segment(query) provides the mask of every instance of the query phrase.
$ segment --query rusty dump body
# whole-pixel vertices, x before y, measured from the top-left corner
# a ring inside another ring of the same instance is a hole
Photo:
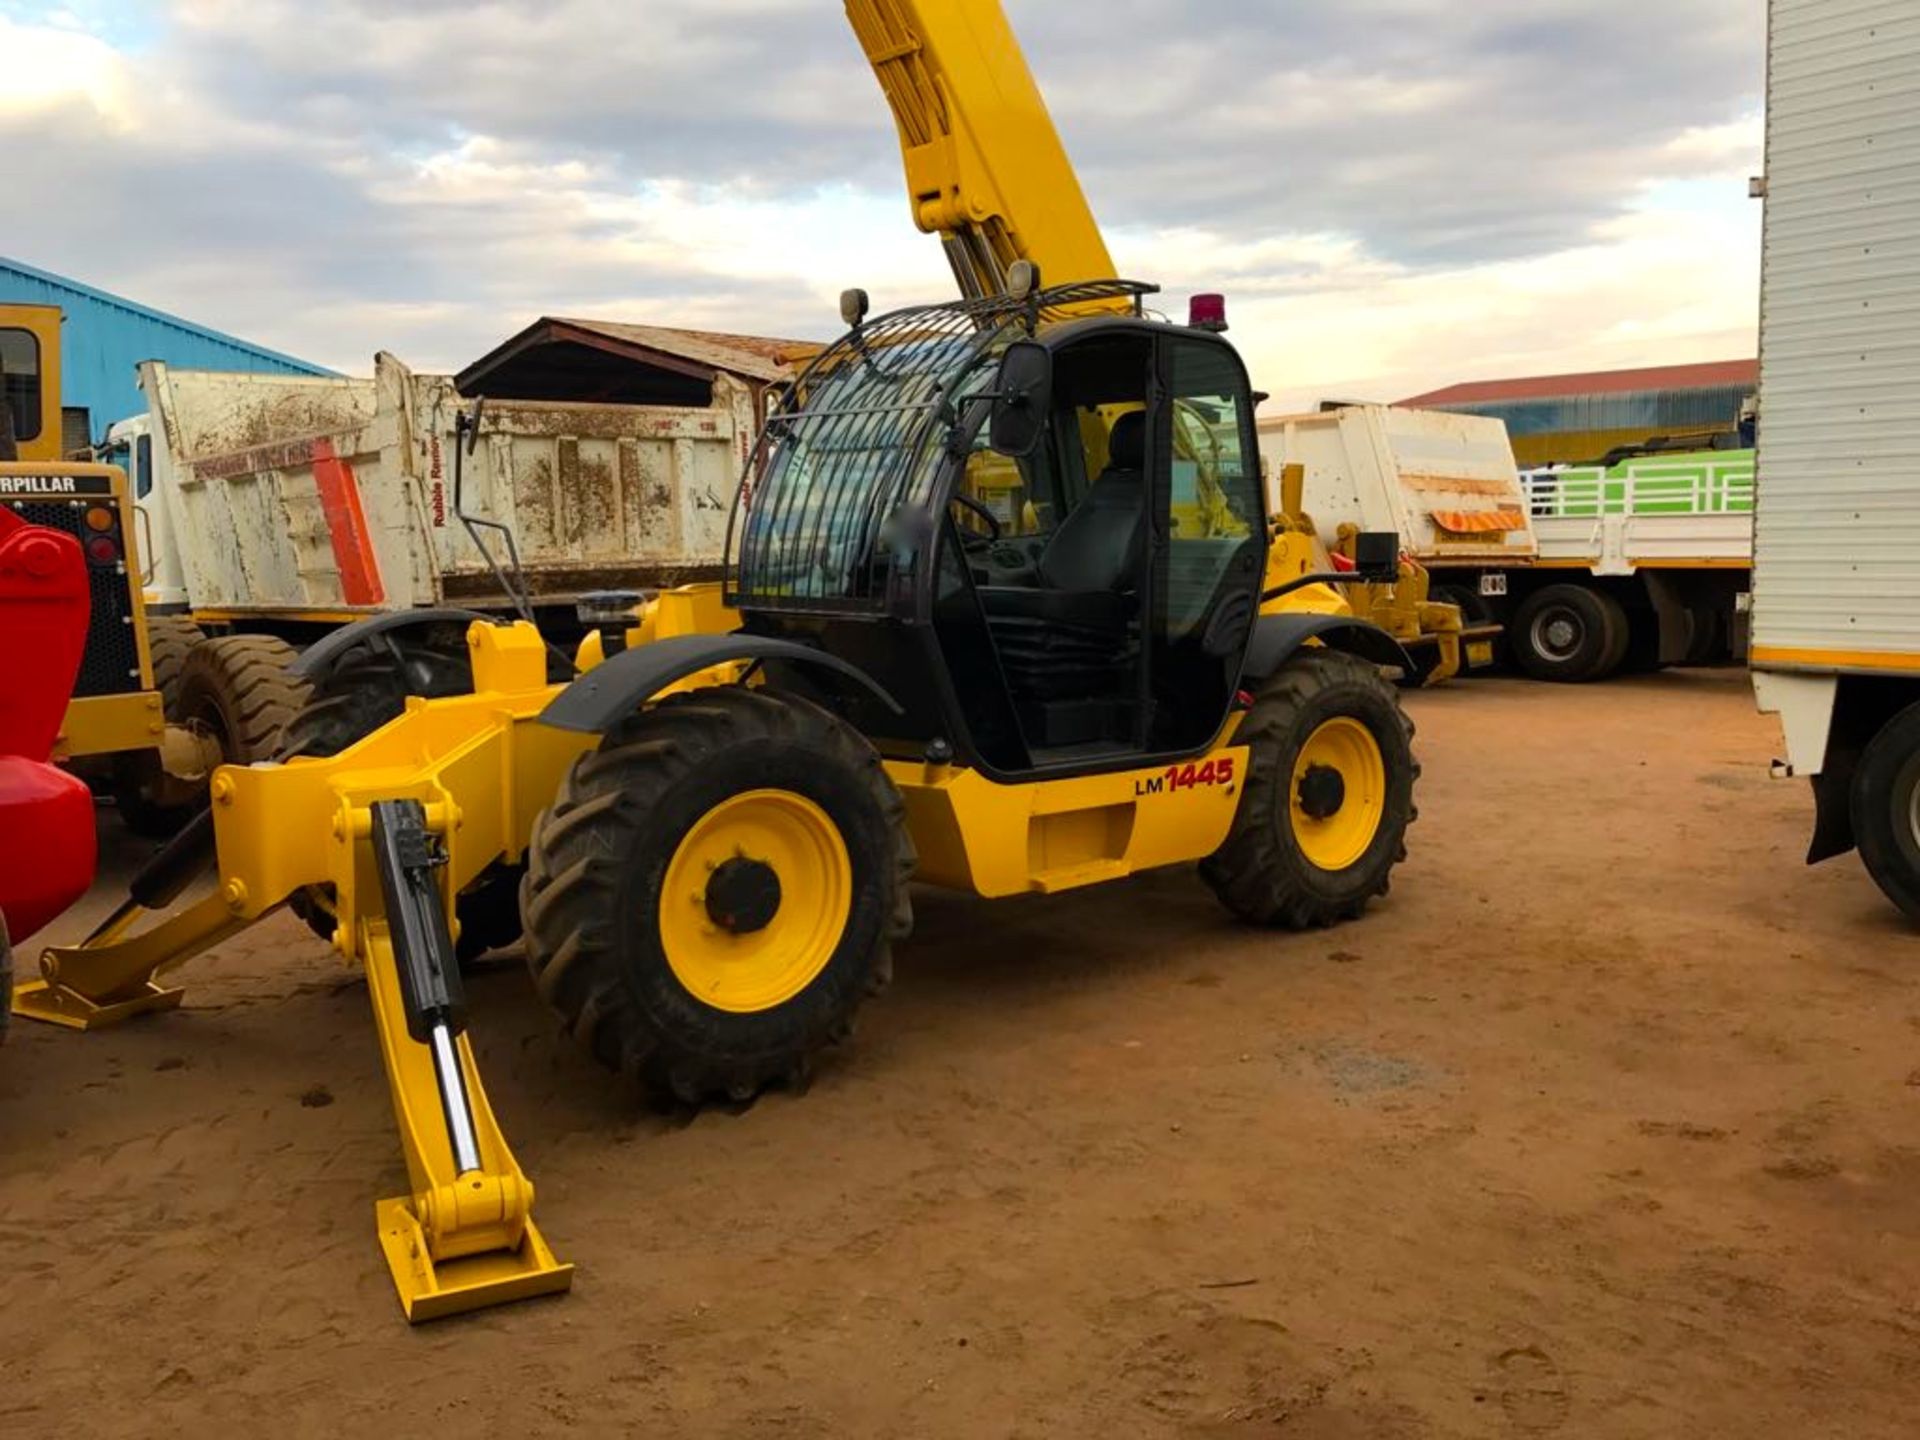
[[[716,338],[614,326],[680,348],[642,372],[571,337],[590,334],[586,322],[542,322],[536,344],[520,336],[457,378],[417,374],[391,355],[378,356],[372,379],[322,379],[177,371],[156,363],[142,366],[152,459],[142,504],[151,534],[153,596],[160,604],[214,621],[323,621],[450,602],[484,607],[506,603],[490,567],[459,519],[458,479],[467,512],[513,533],[529,595],[545,607],[564,609],[589,590],[661,588],[719,575],[732,492],[752,447],[765,395],[786,371],[769,341],[767,354],[725,350]],[[463,447],[455,423],[478,408],[478,430]]]

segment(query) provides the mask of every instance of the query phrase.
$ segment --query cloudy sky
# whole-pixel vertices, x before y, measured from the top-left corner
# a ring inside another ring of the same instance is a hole
[[[837,292],[862,283],[882,305],[945,296],[952,286],[937,246],[908,221],[887,109],[834,0],[0,0],[0,252],[341,369],[364,372],[381,347],[424,369],[458,368],[539,314],[571,314],[812,337],[835,331]],[[1196,288],[1229,292],[1236,337],[1278,405],[1330,395],[1387,398],[1466,378],[1752,355],[1759,215],[1745,182],[1760,166],[1763,8],[1754,0],[1122,0],[1005,0],[1124,273],[1163,283],[1176,313]]]

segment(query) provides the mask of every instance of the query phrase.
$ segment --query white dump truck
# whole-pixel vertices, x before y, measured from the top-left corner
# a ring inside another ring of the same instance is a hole
[[[1271,467],[1290,459],[1306,463],[1305,504],[1322,529],[1349,522],[1397,530],[1408,550],[1433,575],[1432,598],[1459,606],[1469,625],[1503,627],[1507,652],[1523,672],[1561,682],[1601,680],[1627,664],[1703,663],[1733,654],[1751,557],[1752,452],[1737,450],[1621,455],[1593,466],[1519,472],[1504,423],[1496,418],[1378,405],[1345,405],[1262,422],[1262,443]]]
[[[224,760],[246,763],[269,755],[305,691],[288,672],[300,649],[353,620],[431,606],[503,613],[522,603],[539,612],[544,633],[564,638],[581,607],[720,575],[731,502],[770,389],[784,382],[805,344],[581,321],[544,320],[455,377],[415,373],[390,354],[377,356],[371,379],[345,379],[177,370],[153,361],[139,367],[148,412],[110,430],[107,457],[125,465],[133,481],[156,686],[171,722],[213,737]],[[135,827],[165,832],[194,803],[205,776],[166,777],[146,758],[117,788]]]
[[[1920,920],[1920,8],[1912,4],[1833,4],[1826,0],[1774,0],[1770,7],[1767,149],[1761,311],[1761,378],[1751,655],[1759,707],[1780,716],[1787,754],[1775,773],[1810,777],[1817,810],[1809,863],[1858,849],[1873,879],[1904,912]]]

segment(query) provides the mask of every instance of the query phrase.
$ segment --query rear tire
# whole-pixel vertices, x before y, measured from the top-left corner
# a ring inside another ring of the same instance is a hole
[[[1446,583],[1430,587],[1429,598],[1434,603],[1453,605],[1461,611],[1463,621],[1468,627],[1492,623],[1495,617],[1486,597],[1482,596],[1475,587],[1457,583]]]
[[[1619,601],[1602,591],[1575,584],[1554,584],[1534,592],[1519,605],[1508,634],[1517,666],[1533,678],[1563,683],[1584,683],[1602,679],[1616,671],[1626,656],[1631,637],[1630,621]]]
[[[299,652],[291,645],[275,636],[247,634],[208,638],[193,647],[182,665],[177,689],[181,723],[207,726],[218,738],[224,764],[247,765],[274,758],[280,751],[284,729],[307,702],[310,692],[307,682],[291,672]]]
[[[531,972],[542,995],[595,1058],[659,1095],[692,1105],[717,1096],[744,1102],[773,1082],[799,1084],[818,1052],[849,1037],[857,1008],[891,979],[890,945],[912,927],[907,882],[916,864],[902,801],[871,746],[844,722],[804,700],[741,689],[710,689],[673,697],[636,714],[573,766],[557,799],[535,824],[521,900]],[[737,860],[757,878],[762,908],[749,917],[715,910],[720,874]],[[733,856],[720,865],[703,858],[716,841]],[[781,837],[789,829],[806,838],[791,844]]]
[[[378,636],[349,650],[310,690],[308,702],[286,727],[280,758],[307,756],[326,758],[338,755],[404,713],[409,698],[444,698],[473,692],[472,665],[462,626],[443,625]],[[456,959],[465,962],[514,943],[521,935],[517,898],[521,868],[502,865],[492,867],[457,897]],[[331,886],[310,888],[295,895],[289,905],[321,939],[332,940],[337,926]]]
[[[1296,655],[1262,687],[1234,740],[1252,751],[1239,807],[1227,841],[1201,865],[1201,874],[1227,909],[1248,922],[1302,930],[1360,917],[1374,897],[1388,893],[1392,867],[1405,857],[1405,830],[1417,816],[1412,793],[1420,771],[1410,746],[1415,729],[1376,666],[1355,656],[1329,650],[1307,650]],[[1325,780],[1328,768],[1341,774],[1337,795],[1314,797],[1307,787]],[[1324,751],[1330,761],[1349,756],[1347,763],[1319,764],[1315,757]],[[1311,812],[1329,807],[1332,812],[1317,819]],[[1371,834],[1352,826],[1371,822]]]
[[[1849,807],[1854,837],[1869,874],[1892,902],[1911,918],[1920,922],[1920,703],[1898,712],[1870,741],[1853,775]]]
[[[135,834],[148,839],[171,838],[206,802],[206,778],[197,781],[165,775],[157,751],[126,752],[115,757],[113,768],[114,801],[124,824]],[[186,616],[160,615],[147,618],[148,642],[155,689],[161,696],[166,721],[180,724],[180,682],[189,653],[207,639],[205,632]]]

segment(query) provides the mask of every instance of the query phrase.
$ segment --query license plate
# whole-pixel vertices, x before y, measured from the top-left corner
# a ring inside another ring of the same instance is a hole
[[[1508,586],[1507,575],[1496,572],[1483,574],[1479,577],[1479,594],[1484,597],[1504,596],[1508,594]]]
[[[1476,641],[1469,643],[1466,647],[1467,662],[1470,667],[1476,668],[1493,665],[1494,659],[1494,647],[1492,641]]]

